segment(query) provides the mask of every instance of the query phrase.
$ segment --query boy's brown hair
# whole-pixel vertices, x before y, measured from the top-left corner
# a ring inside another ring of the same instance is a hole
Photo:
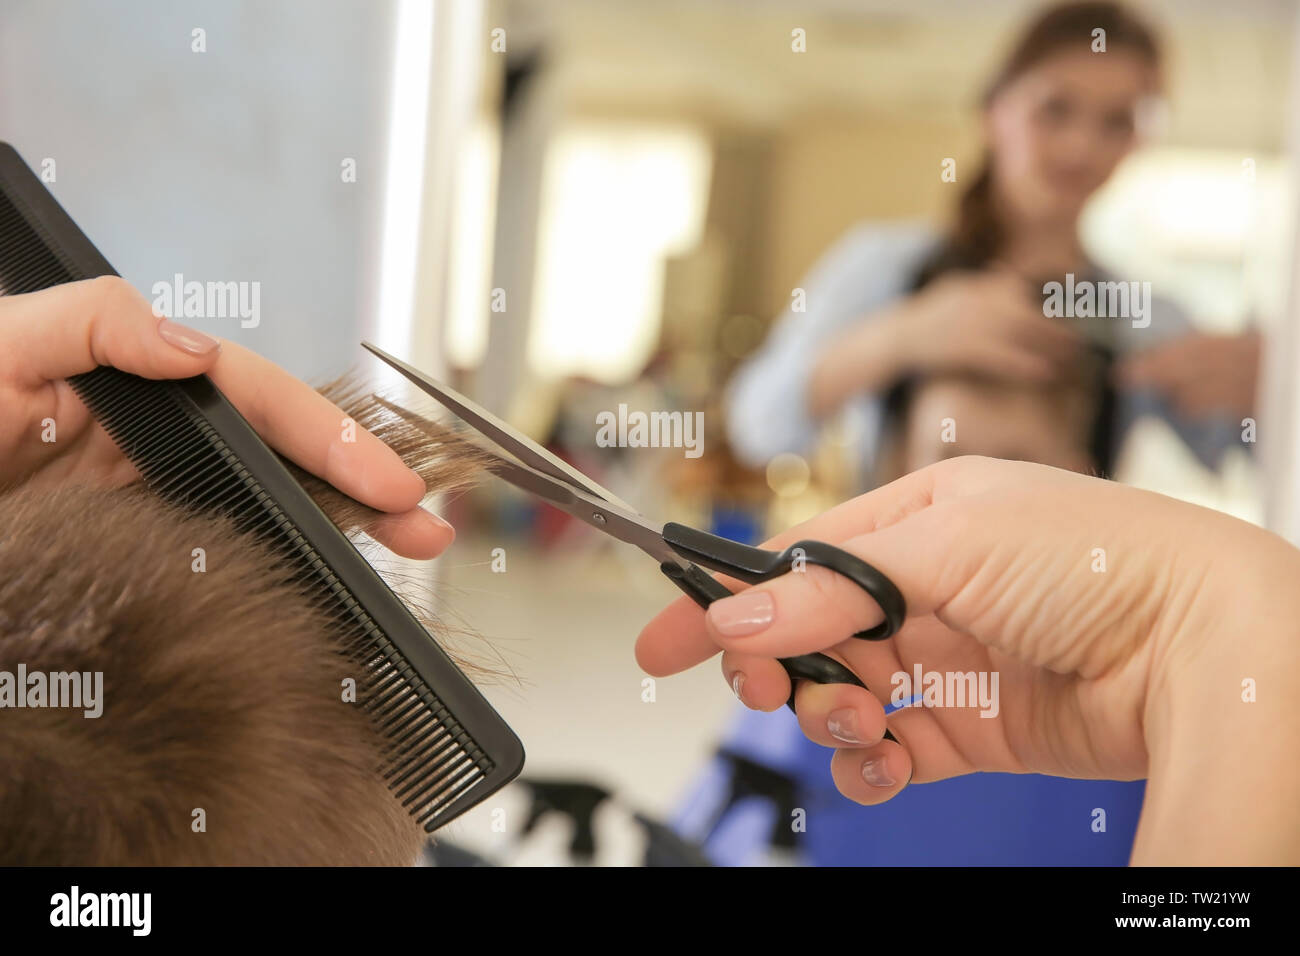
[[[332,644],[329,621],[295,590],[276,556],[224,519],[183,514],[139,487],[109,490],[64,485],[53,490],[22,487],[0,497],[0,671],[102,673],[102,715],[88,718],[80,707],[0,708],[0,865],[411,864],[426,837],[376,774],[382,742],[357,706],[344,701],[343,680],[356,675]],[[343,379],[321,390],[359,424],[377,433],[425,478],[431,492],[456,490],[473,481],[482,461],[472,448],[436,427],[405,420],[354,383]],[[345,532],[363,529],[380,515],[299,471],[314,497]]]

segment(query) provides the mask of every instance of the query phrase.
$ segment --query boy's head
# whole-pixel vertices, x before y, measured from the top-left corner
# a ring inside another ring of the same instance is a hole
[[[139,488],[109,490],[64,486],[52,490],[27,487],[0,496],[0,861],[10,865],[410,864],[416,859],[426,836],[377,774],[383,742],[346,690],[345,679],[363,676],[337,650],[327,618],[300,594],[277,558],[225,520],[182,514]],[[465,482],[476,466],[451,443],[440,446],[358,394],[335,390],[333,395],[359,424],[377,431],[438,491]],[[318,500],[345,530],[364,526],[373,513],[340,495],[320,493]]]

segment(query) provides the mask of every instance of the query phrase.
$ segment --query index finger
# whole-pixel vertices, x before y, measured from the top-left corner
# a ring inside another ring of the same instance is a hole
[[[397,513],[414,510],[427,491],[424,480],[404,463],[399,455],[370,432],[351,421],[342,410],[305,383],[263,357],[229,341],[209,375],[260,436],[289,459],[359,501],[381,511]]]
[[[236,344],[213,339],[155,314],[147,299],[122,278],[109,275],[15,296],[0,296],[0,355],[16,380],[38,387],[106,365],[150,379],[182,379],[206,372],[259,434],[279,452],[357,500],[384,512],[407,513],[417,506],[426,492],[424,481],[390,448],[363,428],[347,429],[345,414],[316,391],[271,362]]]
[[[93,370],[99,366],[110,366],[150,379],[186,378],[205,372],[216,358],[222,342],[170,322],[155,314],[147,299],[122,278],[112,275],[60,285],[16,296],[0,296],[0,351],[13,381],[36,387]]]
[[[801,540],[814,539],[834,544],[892,525],[908,515],[927,507],[939,496],[947,494],[955,487],[962,474],[973,475],[984,466],[985,459],[951,459],[915,472],[826,511],[766,541],[762,546],[770,550],[782,550]],[[691,599],[684,597],[672,603],[645,626],[635,645],[636,660],[643,670],[654,676],[664,676],[685,670],[710,658],[720,650],[706,629],[703,612]],[[744,583],[722,576],[718,577],[734,591],[743,589]]]

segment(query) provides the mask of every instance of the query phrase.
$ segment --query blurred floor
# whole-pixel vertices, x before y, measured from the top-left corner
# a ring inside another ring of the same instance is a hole
[[[645,675],[636,664],[632,647],[643,624],[680,593],[660,575],[654,562],[632,548],[593,547],[592,535],[544,552],[528,545],[463,535],[441,561],[440,605],[482,637],[459,636],[454,643],[481,656],[485,639],[500,657],[514,672],[518,680],[481,688],[523,741],[527,752],[526,776],[584,778],[607,787],[634,807],[661,818],[667,816],[690,778],[710,754],[722,727],[736,706],[714,659],[684,674],[655,681],[653,702],[643,701]],[[491,811],[510,802],[491,799],[445,831],[449,838],[489,853],[494,845]],[[492,552],[498,545],[505,548],[506,572],[492,571]]]

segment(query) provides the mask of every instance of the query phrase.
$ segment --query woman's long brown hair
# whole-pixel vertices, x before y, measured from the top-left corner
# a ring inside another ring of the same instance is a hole
[[[1023,31],[983,93],[981,104],[986,109],[1004,89],[1031,69],[1068,49],[1089,48],[1095,29],[1105,30],[1106,51],[1124,50],[1132,52],[1157,69],[1162,58],[1155,34],[1146,24],[1123,5],[1103,0],[1085,0],[1053,6],[1040,13]],[[917,286],[952,268],[977,269],[987,266],[1000,252],[1006,236],[992,196],[992,154],[986,153],[979,173],[960,197],[955,222],[938,256],[927,267]]]

